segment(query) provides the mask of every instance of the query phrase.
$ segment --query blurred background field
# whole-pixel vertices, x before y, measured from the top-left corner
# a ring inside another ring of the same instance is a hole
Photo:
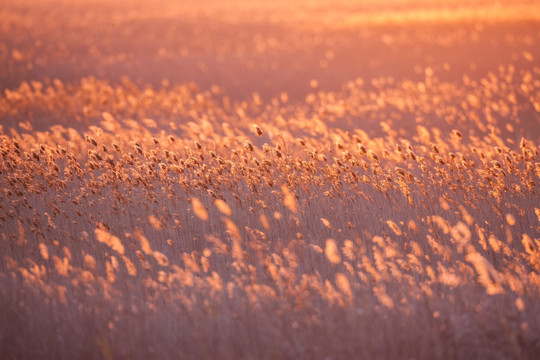
[[[216,85],[224,88],[228,96],[241,101],[256,91],[266,100],[285,91],[295,100],[301,100],[311,91],[310,80],[317,80],[321,89],[335,91],[348,81],[360,76],[368,81],[380,76],[421,81],[426,67],[431,67],[440,78],[460,81],[463,73],[478,78],[506,64],[530,68],[539,57],[538,35],[539,5],[534,1],[362,1],[358,2],[294,1],[261,2],[211,1],[166,1],[156,4],[145,1],[6,1],[1,5],[0,60],[4,65],[0,71],[0,87],[11,89],[28,80],[58,79],[75,84],[84,76],[95,76],[117,83],[125,75],[140,85],[161,86],[163,79],[172,84],[193,81],[204,90]]]

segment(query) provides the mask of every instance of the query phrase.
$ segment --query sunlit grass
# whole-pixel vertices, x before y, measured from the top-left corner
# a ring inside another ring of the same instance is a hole
[[[261,96],[257,91],[244,98],[224,88],[158,78],[152,87],[129,77],[81,76],[74,81],[33,77],[32,66],[52,59],[35,57],[21,37],[6,45],[0,55],[11,71],[5,78],[24,79],[0,94],[0,346],[6,358],[185,359],[217,358],[444,359],[535,358],[540,351],[540,233],[539,158],[540,68],[534,64],[538,37],[530,30],[527,36],[502,35],[494,38],[516,54],[492,69],[470,54],[462,54],[470,72],[457,73],[443,58],[419,59],[399,76],[350,76],[339,90],[325,88],[317,73],[306,83],[306,92],[291,93],[280,88]],[[385,46],[407,41],[428,48],[430,41],[457,48],[472,35],[458,31],[428,37],[386,33],[398,11],[403,22],[418,23],[470,21],[476,12],[400,9],[373,16],[354,13],[334,26],[324,22],[337,14],[330,11],[319,17],[321,29],[306,33],[296,29],[289,43],[245,33],[243,40],[200,40],[204,46],[185,49],[185,57],[213,54],[211,44],[220,43],[223,57],[291,53],[305,64],[311,60],[299,49],[312,34],[340,27],[358,29],[384,22],[385,30],[370,29]],[[104,47],[92,50],[98,74],[109,63],[125,64],[144,55]],[[317,72],[341,61],[330,40],[358,41],[354,32],[316,40],[326,45],[315,64]],[[474,3],[486,17],[496,22],[526,17],[518,5],[505,12],[495,5]],[[150,15],[138,9],[119,17],[127,24]],[[29,14],[10,24],[36,29]],[[302,3],[306,12],[316,13],[323,3]],[[53,44],[73,58],[78,54],[67,45]],[[55,24],[46,19],[44,29]],[[389,64],[402,67],[399,59]]]
[[[43,333],[57,315],[64,325],[94,329],[83,335],[84,341],[64,340],[101,356],[148,356],[153,350],[164,357],[174,354],[202,354],[228,347],[230,356],[266,356],[265,351],[303,356],[302,343],[347,358],[365,350],[363,357],[397,351],[416,356],[441,356],[452,350],[456,357],[488,347],[494,353],[519,357],[536,352],[539,275],[538,145],[531,139],[514,137],[520,114],[538,105],[514,102],[509,94],[538,93],[538,83],[525,73],[508,82],[509,69],[490,79],[500,89],[495,98],[483,96],[486,86],[453,86],[429,77],[424,84],[374,82],[376,90],[364,90],[361,81],[351,82],[343,92],[313,94],[295,108],[279,103],[240,102],[225,110],[220,97],[188,87],[157,91],[112,85],[87,78],[78,86],[31,84],[5,93],[1,108],[2,116],[26,116],[62,113],[89,127],[81,133],[67,123],[36,132],[29,121],[2,130],[2,283],[11,296],[3,296],[4,319],[15,336],[24,336],[25,322],[32,320]],[[425,116],[415,126],[386,120],[374,137],[360,129],[328,126],[335,120],[350,117],[369,122],[368,111],[389,107],[405,112],[450,113],[445,122]],[[375,318],[392,319],[393,327],[377,329],[392,340],[376,339],[370,329]],[[491,121],[477,116],[477,98],[493,110]],[[409,345],[415,339],[426,342],[430,336],[437,336],[424,354]],[[167,116],[147,118],[155,110],[190,120],[172,123]],[[34,348],[50,349],[55,338],[43,343],[28,339]],[[241,331],[246,338],[237,344],[226,331]],[[146,337],[148,332],[168,335],[151,340]],[[127,103],[138,108],[126,119]],[[333,326],[332,340],[327,340],[326,329]],[[139,348],[155,341],[159,348]],[[410,95],[421,88],[425,96]]]

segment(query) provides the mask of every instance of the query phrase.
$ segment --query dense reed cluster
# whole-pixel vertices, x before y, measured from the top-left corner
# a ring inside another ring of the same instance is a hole
[[[0,359],[536,359],[540,353],[540,7],[539,1],[429,0],[287,0],[267,1],[20,0],[0,2]]]
[[[539,68],[521,72],[510,65],[475,82],[465,77],[460,84],[442,81],[427,67],[424,82],[379,78],[366,83],[361,79],[352,80],[337,92],[313,91],[303,102],[291,104],[286,93],[265,102],[256,93],[244,102],[231,101],[217,86],[205,92],[192,85],[139,88],[127,79],[117,86],[91,77],[74,84],[30,82],[0,96],[0,190],[0,343],[9,358],[132,358],[290,358],[533,358],[540,350],[540,222],[538,116],[540,108]]]

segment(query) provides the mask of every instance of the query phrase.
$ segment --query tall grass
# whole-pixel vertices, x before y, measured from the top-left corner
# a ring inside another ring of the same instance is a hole
[[[234,3],[211,1],[116,2],[97,0],[87,3],[43,0],[0,4],[0,332],[0,359],[536,359],[540,353],[540,125],[540,105],[538,4],[503,0],[504,8],[484,2],[370,1],[359,4],[323,1]]]
[[[219,96],[183,86],[151,93],[149,89],[113,87],[104,81],[84,79],[79,86],[25,84],[1,98],[1,116],[32,118],[60,112],[81,120],[70,127],[68,123],[40,131],[33,130],[31,121],[4,128],[1,138],[1,311],[1,343],[6,358],[215,358],[533,358],[539,350],[539,200],[537,189],[540,173],[537,141],[520,132],[519,118],[536,104],[512,101],[511,94],[540,91],[525,73],[518,82],[506,82],[508,68],[491,80],[503,87],[496,97],[485,97],[483,86],[453,86],[433,78],[422,98],[409,83],[386,84],[377,90],[364,89],[361,82],[351,83],[339,93],[315,93],[294,108],[279,102],[264,106],[248,101],[225,109]],[[374,121],[372,108],[391,113],[395,110],[418,115],[415,125],[387,119],[369,133],[361,129]],[[490,120],[478,115],[477,102],[494,109]],[[125,101],[137,104],[137,112],[126,118]],[[156,110],[184,121],[171,122],[168,116],[147,117]],[[436,113],[452,113],[443,122],[434,118]],[[108,104],[96,100],[108,93]],[[354,118],[354,127],[340,120]]]

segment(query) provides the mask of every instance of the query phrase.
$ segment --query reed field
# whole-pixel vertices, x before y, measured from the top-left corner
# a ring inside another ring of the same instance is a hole
[[[536,359],[540,351],[540,6],[534,2],[431,1],[313,1],[263,3],[202,1],[150,3],[112,1],[8,1],[0,4],[0,359]]]

